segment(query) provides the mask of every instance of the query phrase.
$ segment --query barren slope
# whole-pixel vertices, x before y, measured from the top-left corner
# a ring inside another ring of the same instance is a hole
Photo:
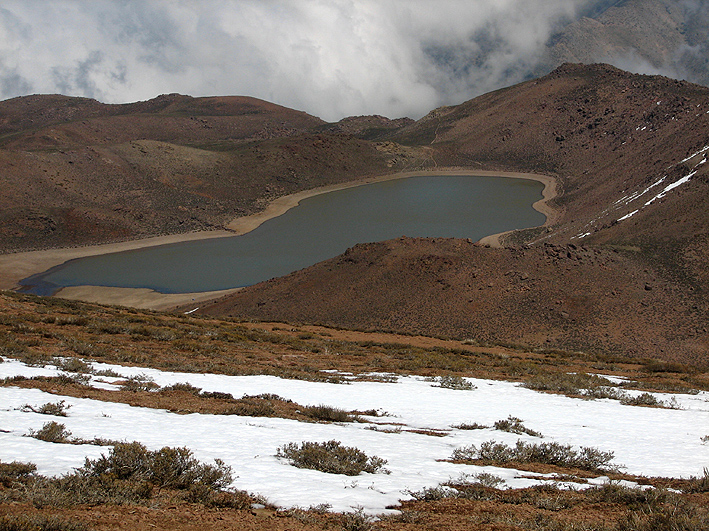
[[[393,137],[401,143],[433,145],[437,164],[533,171],[556,175],[563,195],[554,203],[564,212],[558,223],[546,229],[533,229],[509,236],[508,242],[532,247],[514,250],[487,249],[460,241],[405,240],[358,247],[340,257],[286,277],[249,288],[200,311],[208,313],[444,335],[486,341],[492,339],[569,349],[585,349],[705,363],[709,344],[707,309],[707,228],[709,224],[709,168],[703,148],[709,145],[709,89],[665,78],[632,75],[607,66],[565,65],[546,77],[477,98],[456,107],[438,109]]]
[[[325,122],[306,114],[252,98],[240,97],[202,98],[166,94],[150,101],[123,105],[105,105],[92,100],[59,96],[33,96],[0,102],[0,176],[3,192],[0,202],[0,251],[77,245],[224,227],[233,218],[260,210],[271,199],[301,190],[383,173],[398,165],[393,155],[368,142],[340,132],[319,131]]]

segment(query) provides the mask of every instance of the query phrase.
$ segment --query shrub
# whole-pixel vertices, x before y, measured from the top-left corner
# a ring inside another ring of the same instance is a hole
[[[347,411],[339,408],[325,405],[320,405],[316,406],[310,406],[303,408],[302,414],[314,419],[329,422],[352,422],[357,419]]]
[[[86,459],[83,467],[59,478],[38,478],[23,490],[31,502],[38,507],[65,507],[81,504],[85,505],[138,503],[150,498],[155,488],[167,488],[179,490],[187,500],[222,507],[244,508],[248,495],[242,492],[227,492],[220,490],[232,482],[231,469],[218,459],[213,466],[196,461],[188,449],[166,447],[156,451],[149,451],[142,444],[135,443],[117,443],[108,456],[104,455],[95,460]]]
[[[36,507],[70,507],[76,505],[87,505],[94,506],[108,503],[119,504],[138,503],[150,498],[152,494],[152,486],[146,481],[124,481],[108,475],[98,477],[86,475],[82,468],[75,472],[58,478],[42,478],[34,483],[27,491],[28,497]]]
[[[68,372],[89,374],[93,372],[93,367],[80,359],[71,357],[58,360],[56,365],[58,369]]]
[[[622,400],[626,398],[628,394],[623,391],[616,388],[610,387],[600,386],[598,387],[584,390],[582,394],[585,398],[594,399],[603,399]]]
[[[56,517],[38,514],[32,515],[21,515],[17,516],[9,515],[0,516],[0,531],[84,531],[88,529],[84,524],[60,519]]]
[[[224,414],[229,415],[260,417],[271,417],[276,415],[276,409],[267,401],[256,399],[240,399],[233,402],[235,403],[223,412]]]
[[[340,521],[343,531],[369,531],[372,527],[372,519],[364,513],[363,508],[359,507],[354,512],[344,513],[340,516]]]
[[[471,430],[486,429],[490,427],[488,426],[479,424],[475,422],[471,424],[466,423],[462,423],[457,425],[453,425],[452,428],[462,430]]]
[[[447,486],[440,485],[433,487],[426,487],[419,491],[412,491],[408,490],[404,492],[418,501],[435,501],[447,498],[457,497],[458,493],[456,489]]]
[[[126,381],[121,384],[121,390],[134,392],[145,391],[149,391],[155,389],[157,386],[151,377],[142,374],[138,375],[129,377]]]
[[[564,445],[556,442],[542,443],[526,443],[520,439],[513,448],[495,441],[488,441],[481,444],[479,449],[474,445],[455,449],[451,458],[456,461],[479,461],[487,465],[497,465],[510,462],[527,463],[539,463],[593,471],[610,471],[617,470],[618,466],[610,465],[614,456],[613,452],[606,452],[590,447],[582,447],[578,450],[573,449],[571,445]]]
[[[113,447],[108,456],[103,455],[95,460],[87,459],[82,470],[83,475],[98,477],[105,475],[119,479],[145,481],[157,487],[166,487],[178,489],[185,489],[197,483],[213,489],[224,488],[233,481],[231,469],[220,460],[216,460],[214,466],[200,463],[186,447],[176,448],[165,447],[157,451],[150,451],[140,443],[132,443],[120,443]]]
[[[686,493],[700,493],[709,492],[709,468],[704,468],[703,472],[703,476],[696,478],[693,476],[689,478],[686,483],[681,490]]]
[[[91,378],[89,375],[81,373],[67,374],[69,373],[61,373],[57,376],[51,378],[56,382],[61,385],[86,385],[90,382]]]
[[[72,405],[66,405],[64,400],[54,403],[46,403],[41,406],[37,408],[28,404],[23,405],[20,409],[24,412],[33,412],[41,414],[51,415],[65,417],[67,416],[66,410],[68,410]]]
[[[276,457],[287,459],[293,466],[317,470],[328,473],[341,474],[352,476],[358,475],[362,472],[375,473],[381,471],[387,473],[382,469],[387,461],[375,456],[369,457],[362,451],[354,447],[342,446],[339,441],[332,440],[320,443],[316,442],[289,443],[277,449]]]
[[[4,463],[0,462],[0,485],[8,488],[17,483],[23,483],[30,479],[36,471],[36,465],[29,463],[23,463],[15,461],[9,463]]]
[[[613,383],[608,379],[594,375],[590,375],[585,373],[568,373],[560,372],[548,372],[534,375],[527,381],[523,385],[524,387],[535,390],[553,392],[568,395],[581,395],[581,389],[593,389],[599,387],[612,387]]]
[[[530,429],[524,426],[522,419],[508,415],[508,418],[504,420],[499,420],[494,423],[494,428],[497,430],[504,431],[520,435],[523,434],[527,434],[536,437],[542,437],[541,433]]]
[[[162,388],[161,391],[179,391],[189,393],[199,397],[201,393],[201,389],[187,382],[182,383],[176,383]]]
[[[30,429],[28,436],[47,442],[60,443],[66,443],[71,442],[71,432],[67,430],[65,425],[53,421],[45,423],[41,429],[36,431]]]
[[[234,398],[232,394],[224,392],[204,392],[204,391],[200,393],[200,397],[205,398],[217,399],[226,400],[233,400]]]
[[[477,387],[465,379],[459,376],[442,376],[438,378],[439,387],[450,389],[459,390],[473,390],[477,389]]]

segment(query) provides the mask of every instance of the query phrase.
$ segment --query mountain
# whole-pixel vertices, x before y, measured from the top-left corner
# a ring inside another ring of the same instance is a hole
[[[398,144],[430,147],[436,165],[536,172],[556,176],[559,195],[551,204],[562,214],[552,226],[516,232],[504,239],[508,249],[494,249],[458,240],[402,240],[357,246],[341,256],[284,277],[256,285],[200,309],[205,314],[314,323],[363,329],[377,329],[487,341],[499,341],[549,348],[654,357],[704,364],[709,360],[708,280],[709,236],[709,88],[663,77],[630,74],[606,65],[567,65],[544,77],[476,98],[457,106],[438,109],[388,137]]]
[[[565,62],[580,62],[584,63],[607,62],[626,69],[639,72],[657,72],[709,86],[709,3],[703,0],[624,0],[609,2],[599,2],[595,9],[567,25],[551,39],[548,48],[548,65],[558,65]]]
[[[331,125],[305,113],[249,97],[222,97],[200,98],[169,94],[148,101],[122,105],[106,105],[90,99],[61,96],[27,96],[0,102],[0,172],[3,192],[0,202],[0,246],[3,251],[78,245],[224,227],[232,218],[258,211],[271,199],[305,189],[380,174],[396,167],[395,154],[348,132],[356,121],[349,120],[349,127]],[[359,119],[356,131],[397,129],[401,124],[379,117],[373,120]]]

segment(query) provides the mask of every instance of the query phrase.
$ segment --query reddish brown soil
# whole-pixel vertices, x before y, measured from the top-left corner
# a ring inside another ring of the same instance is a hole
[[[549,245],[525,249],[492,249],[459,240],[401,239],[382,243],[358,245],[339,257],[279,279],[256,285],[200,308],[199,313],[319,324],[357,329],[393,331],[534,346],[602,352],[625,356],[656,357],[689,363],[704,363],[709,341],[706,302],[693,296],[686,286],[666,279],[624,253],[598,249]]]

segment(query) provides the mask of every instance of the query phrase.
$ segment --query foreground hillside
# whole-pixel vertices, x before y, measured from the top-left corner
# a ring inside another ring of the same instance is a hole
[[[273,324],[226,321],[22,296],[0,292],[0,524],[6,529],[76,530],[95,529],[286,529],[401,530],[412,529],[597,530],[706,529],[709,480],[704,467],[707,456],[707,373],[672,364],[554,351],[538,351],[420,337],[362,333],[318,327],[284,327]],[[327,451],[299,461],[289,452],[305,442]],[[326,458],[343,446],[346,451],[336,460]]]
[[[434,161],[441,166],[459,166],[535,172],[555,176],[560,195],[550,203],[561,213],[553,225],[511,234],[502,240],[513,248],[498,250],[473,245],[466,241],[404,240],[357,247],[337,258],[283,278],[249,288],[197,311],[212,315],[234,315],[338,326],[434,334],[485,341],[494,338],[514,343],[657,357],[706,365],[709,352],[708,284],[709,232],[709,89],[665,78],[633,75],[604,65],[565,65],[543,78],[489,94],[454,107],[438,109],[421,120],[398,131],[392,138],[404,144],[433,146]]]
[[[379,330],[469,339],[478,343],[496,342],[666,359],[707,366],[707,305],[682,283],[664,276],[635,259],[634,252],[548,244],[525,248],[492,249],[466,241],[447,239],[401,239],[357,246],[338,257],[284,277],[253,286],[197,310],[202,314],[294,322],[306,322],[363,330]]]

